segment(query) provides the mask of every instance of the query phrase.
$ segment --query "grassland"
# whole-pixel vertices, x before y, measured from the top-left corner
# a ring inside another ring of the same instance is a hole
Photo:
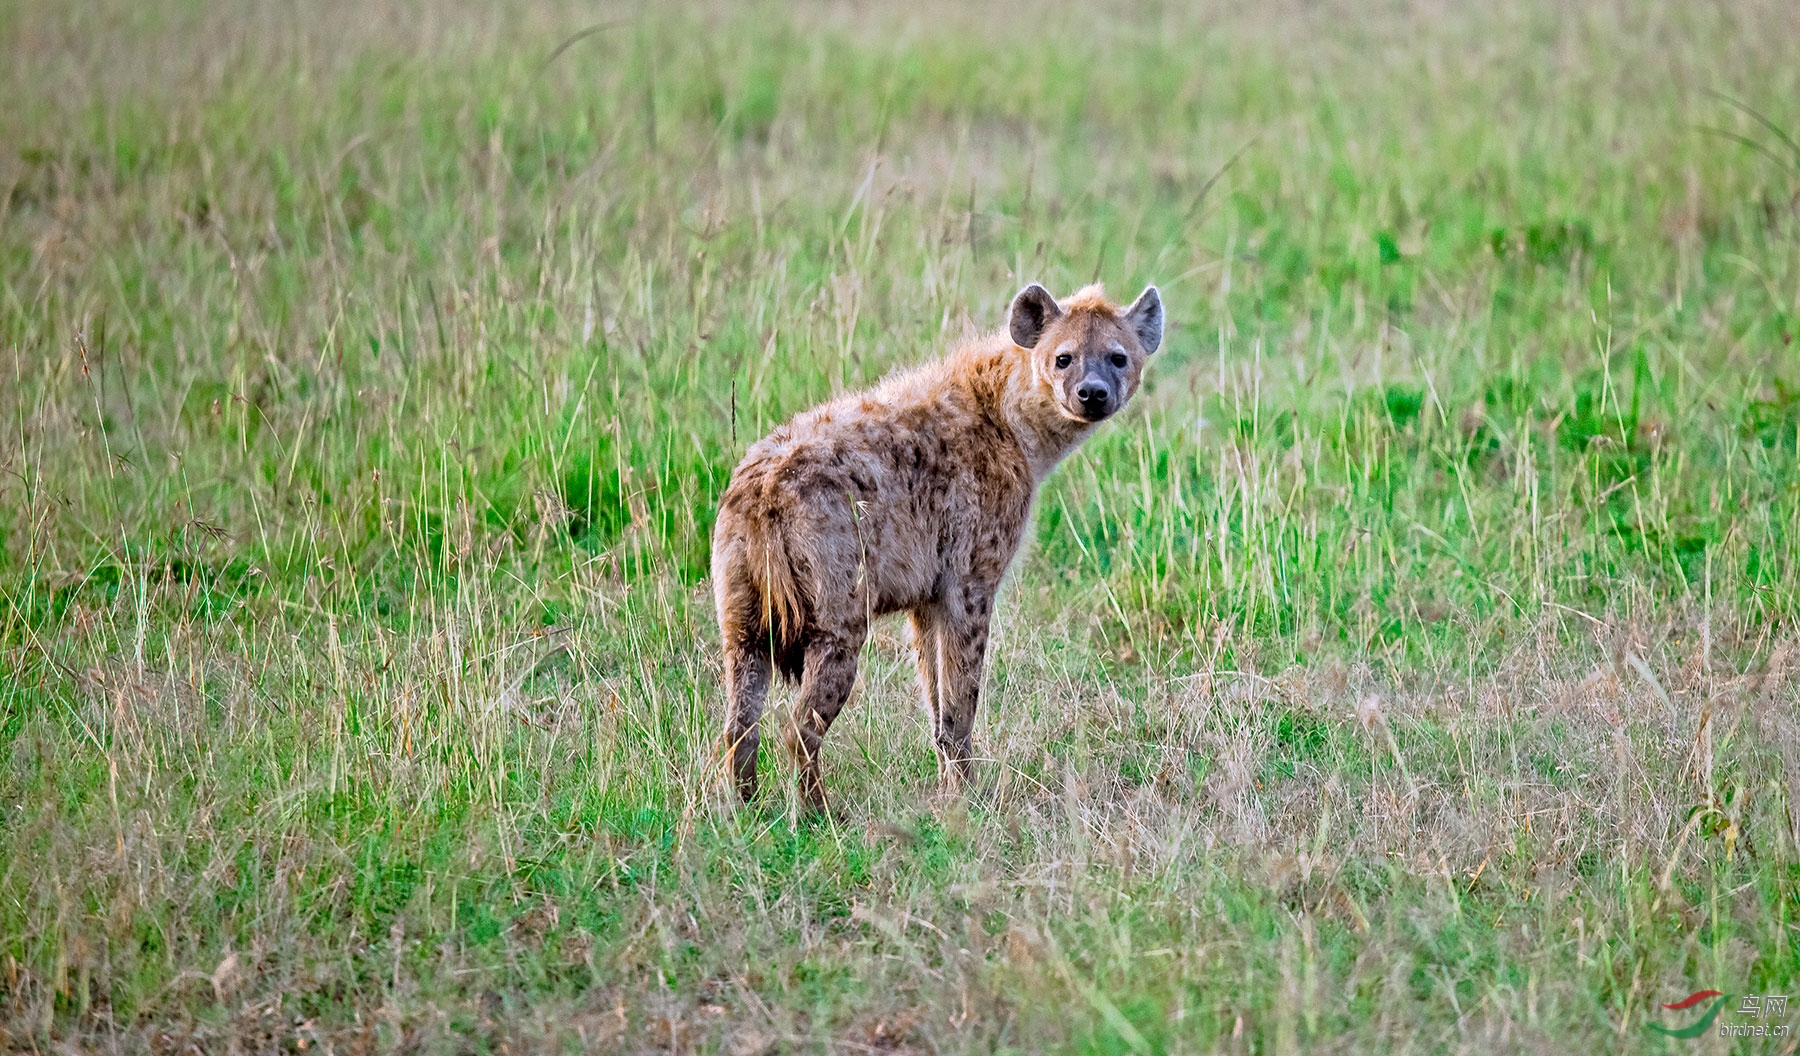
[[[1788,3],[1219,4],[1191,7],[653,6],[175,2],[5,0],[0,13],[0,1050],[196,1051],[1255,1052],[1721,1051],[1647,1032],[1689,990],[1784,994],[1800,988],[1800,693],[1800,100],[1800,22]],[[784,782],[745,812],[727,802],[715,742],[720,696],[705,568],[713,504],[744,445],[796,410],[993,325],[1025,279],[1062,291],[1099,277],[1123,295],[1159,281],[1175,326],[1143,397],[1052,479],[1004,601],[977,737],[985,777],[969,800],[940,795],[898,627],[871,643],[858,696],[826,744],[838,818],[802,819]]]

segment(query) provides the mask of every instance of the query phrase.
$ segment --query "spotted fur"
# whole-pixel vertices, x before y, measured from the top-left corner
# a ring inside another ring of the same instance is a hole
[[[1053,467],[1136,392],[1145,360],[1162,342],[1163,314],[1158,290],[1149,286],[1128,309],[1108,303],[1097,285],[1060,302],[1034,283],[1014,297],[1005,330],[966,342],[941,359],[802,413],[750,447],[724,494],[713,537],[712,577],[723,644],[728,703],[726,736],[738,791],[747,800],[755,793],[759,719],[775,671],[801,685],[788,742],[800,765],[802,797],[815,808],[824,804],[818,747],[855,684],[858,654],[874,618],[899,611],[909,613],[921,687],[943,773],[957,785],[972,778],[971,742],[992,610],[1001,579],[1019,547],[1037,487]]]

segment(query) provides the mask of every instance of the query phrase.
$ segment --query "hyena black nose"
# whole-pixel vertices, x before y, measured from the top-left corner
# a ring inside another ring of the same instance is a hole
[[[1082,410],[1091,417],[1104,416],[1110,410],[1110,388],[1105,382],[1095,378],[1084,379],[1078,386],[1075,395],[1082,406]]]

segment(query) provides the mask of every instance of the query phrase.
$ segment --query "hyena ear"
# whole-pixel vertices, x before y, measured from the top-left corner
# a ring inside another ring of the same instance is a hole
[[[1018,346],[1026,348],[1034,347],[1045,329],[1063,314],[1055,299],[1044,287],[1037,283],[1031,283],[1017,294],[1009,307],[1008,327],[1011,337]]]
[[[1134,331],[1147,354],[1156,352],[1161,344],[1164,327],[1164,313],[1159,291],[1155,285],[1148,285],[1123,315],[1123,321]]]

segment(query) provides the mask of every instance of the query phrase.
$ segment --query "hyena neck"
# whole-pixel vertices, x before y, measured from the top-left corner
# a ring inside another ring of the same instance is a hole
[[[1028,356],[1015,348],[1005,386],[1001,394],[1001,407],[1005,422],[1011,430],[1030,469],[1034,484],[1040,484],[1058,464],[1093,432],[1095,425],[1076,421],[1058,411],[1051,391],[1032,372]]]
[[[1003,334],[994,334],[962,347],[942,363],[952,386],[962,390],[982,414],[1012,436],[1029,470],[1034,489],[1059,463],[1093,431],[1094,425],[1074,421],[1057,410],[1051,391],[1034,376],[1028,355]]]

